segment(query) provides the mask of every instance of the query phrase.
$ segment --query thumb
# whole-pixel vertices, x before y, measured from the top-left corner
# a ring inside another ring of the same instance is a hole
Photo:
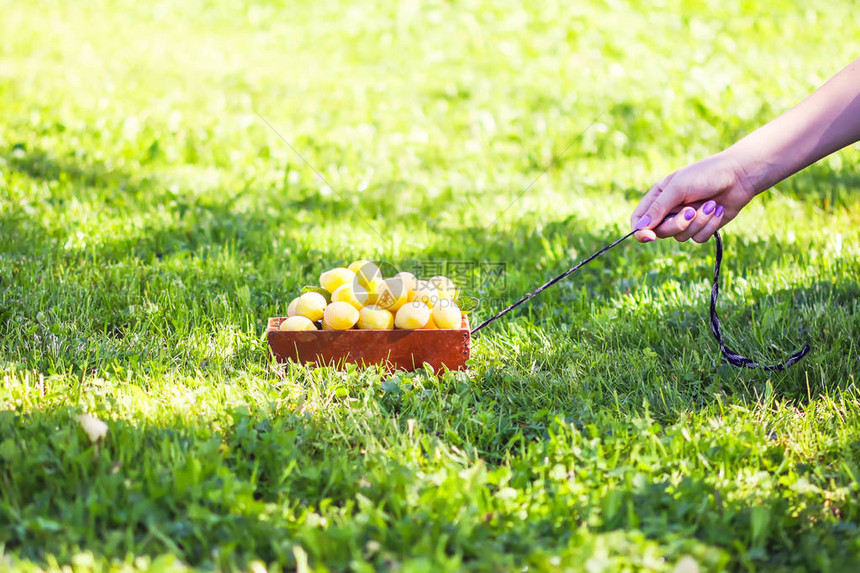
[[[653,199],[645,212],[634,224],[635,228],[639,230],[648,229],[653,229],[660,225],[668,214],[672,212],[680,205],[684,202],[684,194],[669,180],[658,184]]]

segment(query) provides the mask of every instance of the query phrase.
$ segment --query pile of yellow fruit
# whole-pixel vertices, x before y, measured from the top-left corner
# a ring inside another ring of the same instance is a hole
[[[321,292],[306,292],[289,303],[286,319],[280,324],[280,330],[347,330],[352,328],[381,330],[404,329],[455,329],[461,327],[462,313],[456,303],[459,293],[453,281],[440,275],[426,280],[418,279],[410,272],[400,272],[390,278],[384,278],[378,266],[370,261],[359,259],[346,268],[340,267],[324,272],[320,277]]]

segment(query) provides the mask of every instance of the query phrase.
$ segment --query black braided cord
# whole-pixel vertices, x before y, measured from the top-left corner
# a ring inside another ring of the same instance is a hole
[[[717,231],[714,235],[715,241],[715,254],[714,277],[711,295],[710,308],[710,322],[711,330],[719,345],[721,353],[730,364],[737,367],[753,369],[757,368],[767,371],[782,371],[796,363],[809,353],[811,347],[807,344],[781,363],[776,364],[764,365],[731,350],[723,343],[721,323],[716,310],[716,305],[719,294],[719,276],[723,253],[723,247],[721,235]],[[483,322],[471,331],[472,335],[536,296],[546,289],[572,274],[601,255],[607,252],[633,235],[635,231],[631,232],[602,248],[563,273],[555,277],[521,299]]]
[[[809,344],[805,344],[803,348],[789,356],[784,362],[775,364],[765,365],[758,363],[731,350],[723,343],[721,323],[717,314],[716,307],[719,291],[719,276],[723,253],[723,246],[720,234],[716,232],[714,236],[716,242],[715,247],[715,254],[714,277],[711,295],[710,308],[710,322],[711,330],[719,345],[721,353],[730,364],[737,367],[744,367],[752,369],[758,368],[767,371],[782,371],[791,366],[803,358],[810,350]]]

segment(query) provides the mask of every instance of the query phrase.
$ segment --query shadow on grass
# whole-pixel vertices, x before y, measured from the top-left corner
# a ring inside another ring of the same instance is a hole
[[[37,180],[55,180],[67,176],[75,185],[75,195],[81,187],[106,188],[113,192],[136,185],[143,188],[134,191],[151,193],[150,203],[157,204],[171,216],[167,219],[155,218],[94,245],[65,249],[64,256],[82,256],[101,261],[115,261],[130,256],[144,260],[159,259],[176,255],[191,257],[230,245],[250,261],[277,254],[272,251],[272,231],[279,227],[313,230],[308,220],[296,214],[313,213],[315,217],[345,217],[357,225],[364,225],[338,197],[322,195],[312,188],[254,192],[261,200],[241,210],[235,208],[241,194],[226,191],[219,197],[204,197],[161,191],[152,179],[133,181],[129,174],[99,164],[82,167],[71,161],[54,158],[44,151],[37,150],[23,154],[12,151],[5,158],[13,170]],[[477,262],[485,257],[503,263],[514,280],[508,282],[529,289],[628,231],[622,223],[598,234],[585,218],[570,218],[541,223],[527,218],[486,228],[478,226],[439,230],[440,239],[421,251],[423,261],[435,260]],[[630,268],[649,268],[655,259],[668,256],[694,258],[695,246],[677,246],[661,250],[628,244],[593,262],[572,279],[595,293],[612,294],[618,281],[633,285],[638,279],[630,274]],[[10,253],[33,255],[46,250],[63,250],[59,245],[70,233],[49,226],[20,206],[14,206],[0,219],[0,227],[12,240],[4,242]],[[804,246],[773,240],[743,243],[729,239],[726,266],[730,268],[732,260],[756,260],[756,268],[761,269],[785,257],[802,260],[806,253]],[[340,254],[317,250],[313,259],[302,266],[312,274],[314,264],[341,259]],[[384,205],[375,205],[373,197],[368,197],[375,211],[368,213],[371,219],[385,214]],[[659,281],[672,274],[648,272],[648,281]],[[405,259],[391,262],[400,269],[416,262]],[[705,271],[710,263],[702,256],[702,264],[694,268]],[[390,184],[408,194],[402,183],[395,181]],[[825,172],[819,175],[828,180],[833,174]],[[68,201],[71,197],[58,197],[57,202]],[[382,183],[376,187],[389,189],[389,185]]]
[[[115,421],[104,444],[93,448],[76,425],[74,407],[2,416],[0,523],[6,550],[41,563],[51,554],[66,563],[81,549],[102,557],[172,554],[193,565],[236,569],[255,557],[296,567],[295,544],[303,546],[313,561],[343,568],[364,557],[378,568],[421,552],[422,538],[444,554],[475,562],[488,554],[530,553],[536,547],[560,552],[584,523],[592,534],[641,531],[668,544],[689,537],[739,555],[738,542],[756,563],[767,563],[768,554],[814,566],[796,547],[818,547],[838,556],[857,530],[852,516],[832,523],[825,500],[811,501],[797,515],[762,526],[760,508],[781,517],[790,509],[782,496],[748,496],[719,501],[719,491],[700,477],[686,477],[678,484],[651,477],[635,488],[602,489],[598,475],[584,504],[561,504],[546,515],[525,521],[504,504],[484,506],[479,494],[463,494],[461,467],[451,469],[446,494],[411,503],[407,495],[441,489],[420,476],[404,451],[365,453],[367,436],[322,418],[231,410],[214,433],[211,420],[174,421],[158,427],[137,422]],[[816,395],[826,382],[843,387],[856,372],[858,282],[819,283],[774,293],[750,303],[723,297],[720,308],[732,345],[741,352],[768,352],[765,342],[775,339],[792,349],[803,340],[785,339],[781,327],[810,338],[814,352],[792,371],[772,376],[723,368],[705,322],[706,304],[667,303],[633,312],[617,307],[618,299],[644,285],[657,288],[672,280],[683,287],[711,280],[712,246],[670,246],[657,250],[629,243],[594,263],[476,342],[473,372],[417,383],[409,375],[390,379],[376,397],[381,409],[369,416],[373,434],[383,432],[372,420],[405,428],[410,417],[447,448],[455,447],[495,468],[509,459],[533,469],[541,466],[546,452],[527,457],[549,443],[555,418],[571,422],[583,432],[591,425],[604,432],[604,443],[630,430],[625,422],[647,409],[658,422],[671,423],[684,413],[710,408],[727,396],[739,403],[754,403],[770,381],[784,400],[808,401],[807,377]],[[274,312],[273,292],[289,293],[277,266],[295,265],[307,277],[340,254],[297,252],[280,260],[266,236],[272,227],[271,209],[288,214],[293,198],[274,196],[240,213],[226,195],[222,201],[174,198],[177,216],[164,225],[138,229],[87,250],[69,252],[70,261],[91,260],[120,265],[113,274],[82,266],[54,290],[92,299],[87,307],[66,308],[61,316],[97,319],[64,353],[30,358],[20,366],[45,371],[55,360],[88,375],[107,365],[88,361],[90,353],[132,365],[133,355],[148,353],[171,370],[197,372],[208,351],[206,344],[184,348],[185,364],[174,354],[191,330],[233,322]],[[427,260],[488,259],[509,262],[507,288],[492,294],[499,305],[514,299],[625,231],[620,227],[595,232],[585,221],[572,218],[535,227],[527,219],[493,229],[459,228],[421,253]],[[6,251],[26,255],[23,287],[34,287],[62,235],[19,207],[0,222],[15,234]],[[803,259],[804,246],[776,241],[728,241],[726,266],[743,275],[734,261],[744,261],[764,273],[786,258]],[[257,267],[256,281],[249,280],[249,267],[196,269],[189,261],[208,256],[228,244]],[[127,315],[127,309],[147,304],[146,289],[123,278],[145,276],[151,292],[165,293],[157,315]],[[33,178],[57,178],[68,169],[43,157],[17,168]],[[115,188],[128,178],[96,171],[73,173],[80,184]],[[36,316],[44,299],[20,300],[20,314],[2,316],[16,325]],[[349,207],[301,195],[301,209],[349,211]],[[223,293],[233,314],[218,315],[217,305],[194,307],[195,300],[213,299]],[[547,479],[525,472],[515,488],[537,487]],[[237,284],[253,287],[247,307],[237,304]],[[141,336],[113,354],[109,346],[137,332]],[[245,369],[253,358],[242,350],[232,366]],[[384,549],[374,556],[364,553],[371,540]],[[305,224],[285,214],[279,224]],[[645,277],[631,276],[631,269],[651,269]],[[69,321],[69,336],[81,326]]]
[[[81,160],[76,158],[60,158],[44,150],[39,149],[28,150],[22,145],[15,145],[0,157],[11,170],[36,180],[47,182],[66,181],[78,187],[91,187],[104,188],[108,187],[118,190],[125,188],[131,183],[131,177],[123,170],[100,163],[90,163],[82,166]]]
[[[111,264],[132,258],[148,262],[173,257],[205,257],[230,248],[248,260],[258,260],[262,255],[274,255],[272,244],[281,228],[313,230],[313,219],[308,212],[335,219],[352,214],[351,208],[334,196],[326,197],[318,193],[316,188],[288,188],[258,192],[259,200],[237,209],[247,190],[226,189],[199,194],[188,189],[176,190],[161,184],[151,168],[142,177],[100,163],[84,165],[72,159],[58,158],[43,150],[12,149],[2,156],[11,171],[35,181],[61,185],[39,201],[49,204],[48,208],[39,205],[11,204],[0,214],[0,231],[4,236],[2,251],[17,257],[55,257],[70,262],[80,260]],[[95,211],[106,211],[116,216],[107,219],[113,226],[112,232],[79,247],[74,240],[79,221],[65,220],[58,224],[57,218],[71,202],[89,203]],[[334,254],[306,251],[300,255],[314,258],[302,264],[308,267],[324,258],[335,260]]]
[[[151,338],[173,349],[184,347],[186,337],[202,328],[215,329],[218,320],[245,325],[279,313],[299,288],[299,281],[340,258],[339,254],[298,244],[287,256],[272,244],[273,213],[281,213],[277,225],[309,228],[294,207],[313,212],[337,212],[352,217],[350,207],[306,190],[291,194],[256,191],[262,200],[241,211],[235,208],[236,193],[208,198],[171,194],[166,222],[147,224],[87,248],[63,250],[49,242],[65,238],[20,207],[4,216],[0,226],[28,234],[32,241],[18,237],[4,244],[30,259],[8,267],[8,283],[17,284],[20,296],[2,314],[14,324],[34,323],[44,301],[31,299],[28,288],[48,289],[60,304],[64,292],[87,299],[87,305],[63,307],[57,322],[73,317],[92,321],[90,332],[63,354],[21,365],[43,369],[54,363],[76,369],[98,345],[138,333],[139,348],[151,348]],[[524,390],[513,393],[522,412],[564,413],[576,395],[595,408],[621,401],[624,410],[637,411],[646,401],[657,415],[668,417],[712,403],[717,392],[748,392],[767,381],[768,375],[724,368],[706,326],[707,305],[676,300],[629,310],[619,303],[625,296],[646,286],[654,291],[668,285],[684,291],[711,281],[714,247],[672,243],[646,246],[627,243],[594,262],[479,336],[477,375],[509,391],[521,379],[553,389],[533,396]],[[539,224],[527,217],[488,229],[470,226],[448,231],[420,253],[426,261],[499,261],[507,264],[504,288],[475,289],[487,303],[476,316],[488,316],[627,231],[620,225],[597,231],[584,219],[573,217]],[[850,306],[857,284],[844,281],[837,284],[819,283],[804,289],[760,295],[757,301],[740,309],[729,293],[722,296],[721,311],[732,346],[742,354],[768,353],[772,339],[791,352],[809,337],[814,355],[790,372],[773,376],[799,395],[811,367],[816,379],[843,384],[850,380],[855,363],[829,351],[814,359],[816,348],[852,350],[847,340],[857,340],[856,323],[847,314],[841,327],[833,328],[825,312],[805,322],[793,320],[835,300]],[[741,241],[727,237],[724,271],[742,277],[749,269],[765,274],[787,260],[800,264],[808,256],[806,246],[777,240]],[[112,188],[129,183],[128,174],[75,168],[35,151],[30,160],[7,158],[19,172],[33,178],[57,178],[68,172],[81,185]],[[194,369],[206,360],[207,345],[196,345],[178,362],[159,349],[153,356]],[[42,286],[44,268],[56,272],[52,265],[79,267],[58,286]],[[130,360],[129,349],[114,352],[107,348],[94,354]],[[139,310],[154,302],[162,308],[149,316]],[[241,286],[250,287],[241,305]],[[71,337],[81,326],[69,323]],[[249,360],[245,351],[235,368]],[[284,269],[291,270],[291,280],[284,280]],[[402,269],[409,261],[392,261]]]
[[[15,145],[0,156],[4,164],[10,171],[45,185],[46,198],[26,197],[22,203],[10,204],[0,212],[0,232],[4,236],[2,251],[13,256],[42,256],[46,251],[60,249],[70,234],[50,224],[50,215],[46,213],[37,218],[40,207],[29,203],[40,201],[50,204],[50,211],[60,211],[74,200],[83,199],[95,190],[109,190],[111,194],[120,193],[141,182],[134,182],[128,172],[100,163],[83,164],[78,159],[57,157],[44,150],[28,150],[22,145]],[[58,182],[74,190],[72,194],[55,192]]]
[[[774,390],[779,399],[805,405],[822,394],[829,395],[849,389],[855,381],[860,353],[856,340],[860,340],[860,282],[841,281],[837,284],[821,281],[804,288],[779,290],[750,303],[723,296],[719,308],[727,346],[764,364],[778,363],[808,342],[812,351],[802,361],[783,372],[741,369],[726,364],[708,326],[708,298],[703,295],[699,304],[673,303],[626,312],[598,302],[543,321],[525,315],[482,336],[474,346],[482,354],[475,383],[482,396],[499,404],[500,416],[537,429],[537,434],[554,415],[583,424],[603,410],[622,418],[647,412],[661,423],[672,423],[685,414],[710,409],[727,400],[752,406]]]

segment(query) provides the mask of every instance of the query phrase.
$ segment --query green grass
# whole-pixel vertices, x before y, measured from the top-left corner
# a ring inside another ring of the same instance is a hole
[[[704,1],[555,3],[540,7],[504,2],[361,3],[0,1],[0,568],[93,571],[151,569],[486,571],[671,571],[687,555],[704,571],[851,571],[860,564],[860,394],[855,383],[860,364],[860,152],[856,147],[833,156],[762,196],[726,229],[722,314],[732,347],[769,361],[811,342],[812,354],[785,374],[742,371],[723,365],[706,323],[712,245],[625,244],[475,338],[468,372],[386,374],[377,370],[278,367],[269,361],[263,331],[266,318],[283,314],[292,296],[337,262],[370,257],[403,268],[440,261],[505,262],[507,284],[469,292],[485,301],[476,318],[485,317],[624,232],[632,206],[653,181],[685,163],[715,152],[794,104],[856,56],[849,38],[860,35],[854,3]],[[104,441],[92,445],[76,419],[85,412],[108,422]],[[332,186],[329,190],[257,114],[268,120]]]

